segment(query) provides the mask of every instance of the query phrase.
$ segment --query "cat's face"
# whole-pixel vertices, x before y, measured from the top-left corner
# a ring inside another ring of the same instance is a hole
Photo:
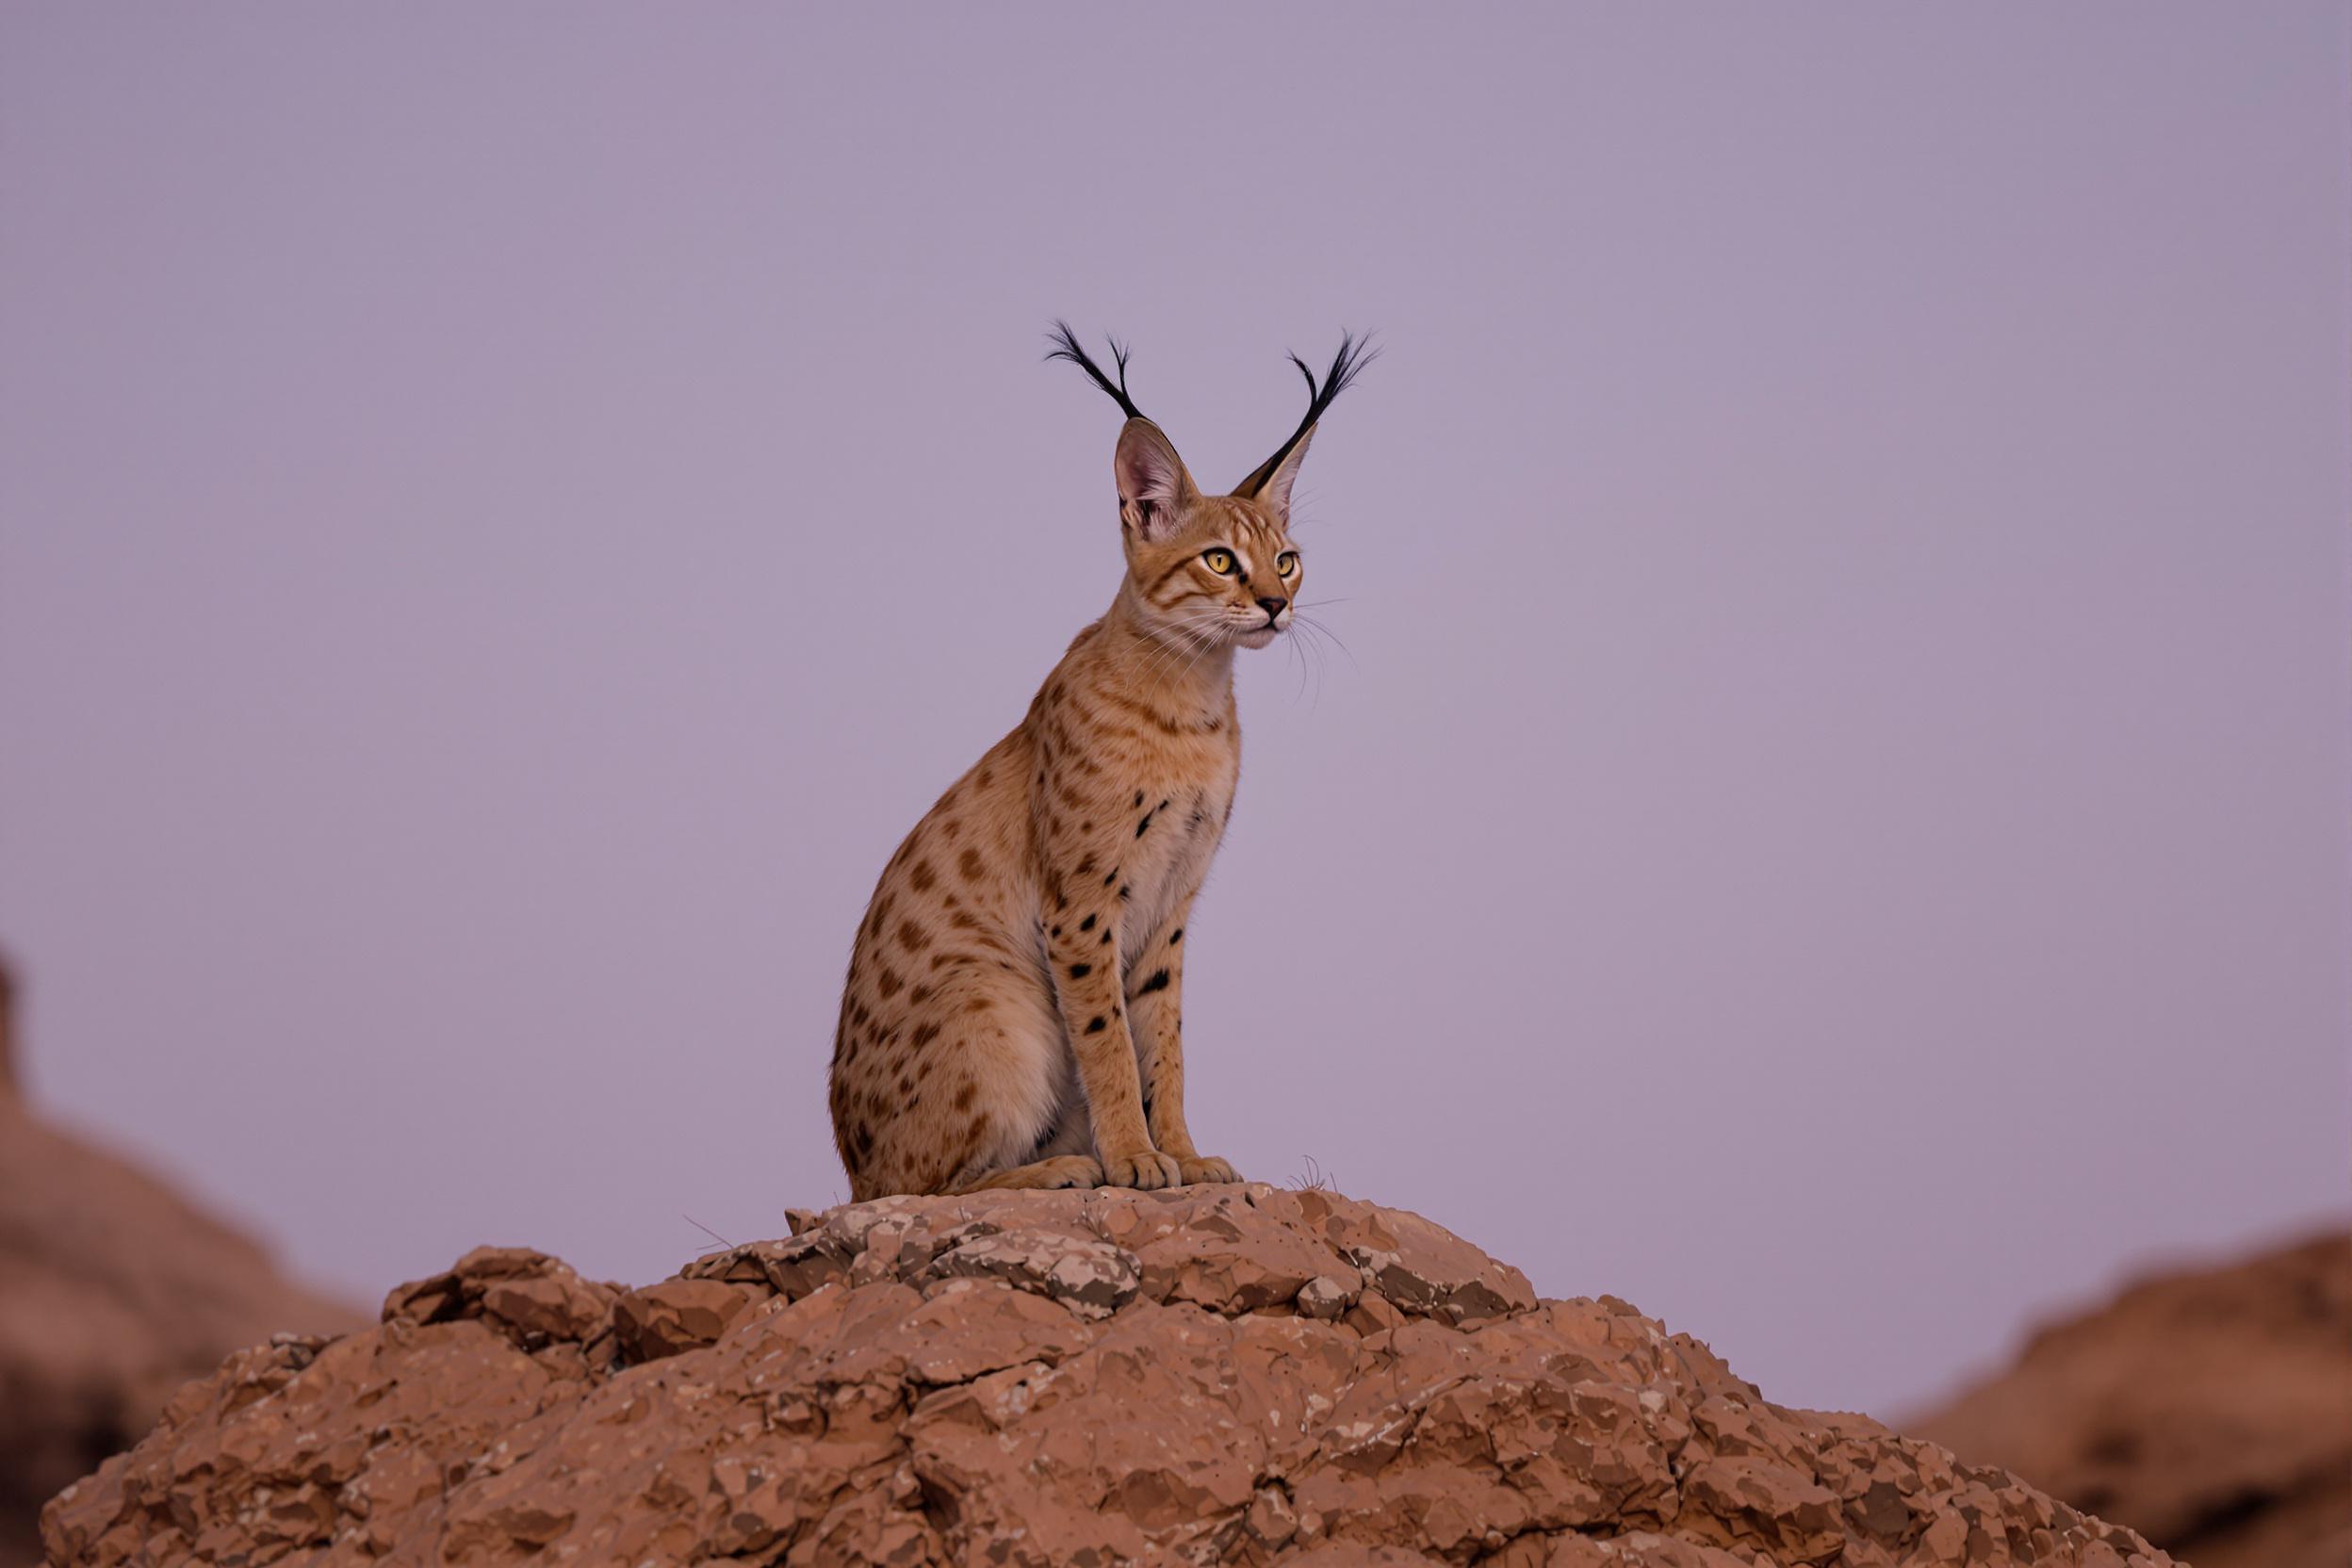
[[[1181,647],[1265,646],[1293,624],[1304,571],[1303,558],[1288,536],[1292,490],[1319,417],[1378,351],[1369,341],[1346,333],[1329,368],[1321,375],[1295,353],[1288,356],[1309,387],[1309,408],[1292,436],[1227,496],[1207,496],[1198,488],[1166,433],[1138,409],[1126,385],[1127,351],[1115,338],[1110,344],[1117,380],[1090,357],[1066,322],[1056,321],[1048,357],[1073,363],[1128,416],[1115,451],[1115,470],[1129,577],[1124,590],[1152,633]]]
[[[1288,474],[1252,498],[1200,495],[1163,433],[1148,421],[1135,418],[1122,434],[1116,459],[1122,532],[1131,589],[1147,626],[1173,645],[1203,648],[1227,644],[1262,648],[1291,626],[1305,568],[1302,554],[1287,535]]]
[[[1147,624],[1172,643],[1208,645],[1218,640],[1254,648],[1266,646],[1291,625],[1305,568],[1303,557],[1278,518],[1262,504],[1224,497],[1198,498],[1148,537],[1128,530],[1129,577]]]

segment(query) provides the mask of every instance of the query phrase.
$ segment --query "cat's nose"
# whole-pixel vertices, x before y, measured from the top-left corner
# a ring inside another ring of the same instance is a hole
[[[1276,596],[1261,596],[1255,601],[1259,607],[1267,612],[1269,625],[1277,619],[1280,613],[1289,604],[1287,598]]]

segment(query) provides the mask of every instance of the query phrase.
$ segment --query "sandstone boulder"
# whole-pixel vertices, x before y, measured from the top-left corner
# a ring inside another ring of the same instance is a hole
[[[1518,1272],[1420,1217],[1327,1193],[1246,1186],[885,1200],[792,1218],[793,1235],[705,1257],[664,1284],[615,1292],[534,1252],[487,1251],[391,1295],[378,1328],[335,1340],[286,1340],[242,1352],[174,1398],[153,1434],[51,1503],[42,1523],[50,1563],[1282,1563],[1321,1568],[1433,1563],[1558,1568],[1750,1568],[1761,1562],[1849,1565],[1999,1563],[2151,1568],[2170,1561],[2135,1535],[1866,1419],[1773,1406],[1703,1347],[1615,1300],[1540,1300]]]
[[[2342,1568],[2352,1560],[2352,1238],[2340,1232],[2273,1250],[2240,1265],[2177,1270],[2132,1286],[2105,1307],[2043,1330],[2013,1367],[1949,1406],[1905,1425],[1976,1462],[2004,1465],[2082,1506],[2132,1525],[2200,1568]]]
[[[7,974],[0,967],[0,1565],[27,1563],[39,1556],[38,1513],[46,1497],[150,1430],[174,1389],[217,1368],[224,1355],[285,1331],[318,1332],[362,1326],[364,1314],[288,1282],[254,1241],[188,1201],[156,1175],[47,1121],[17,1096]]]

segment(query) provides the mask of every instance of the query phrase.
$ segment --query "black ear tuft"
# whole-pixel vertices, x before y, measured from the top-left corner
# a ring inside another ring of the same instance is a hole
[[[1349,385],[1380,351],[1368,335],[1359,340],[1352,333],[1343,332],[1342,342],[1328,371],[1319,383],[1313,369],[1295,352],[1288,355],[1309,385],[1310,406],[1296,432],[1273,455],[1235,488],[1233,495],[1246,498],[1254,498],[1309,433],[1338,394]]]
[[[1119,373],[1116,384],[1086,352],[1067,322],[1057,319],[1049,337],[1054,345],[1045,358],[1066,360],[1079,367],[1102,390],[1118,403],[1130,419],[1144,417],[1126,390],[1125,374],[1128,358],[1127,351],[1113,338],[1106,337]]]

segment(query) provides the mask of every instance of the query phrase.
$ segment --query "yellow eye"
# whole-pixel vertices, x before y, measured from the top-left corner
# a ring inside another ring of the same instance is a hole
[[[1234,569],[1234,557],[1230,551],[1222,548],[1213,548],[1204,552],[1203,560],[1212,571],[1219,575],[1230,575]]]
[[[1298,567],[1298,558],[1296,552],[1285,551],[1277,557],[1277,564],[1280,575],[1286,578],[1295,574]]]

